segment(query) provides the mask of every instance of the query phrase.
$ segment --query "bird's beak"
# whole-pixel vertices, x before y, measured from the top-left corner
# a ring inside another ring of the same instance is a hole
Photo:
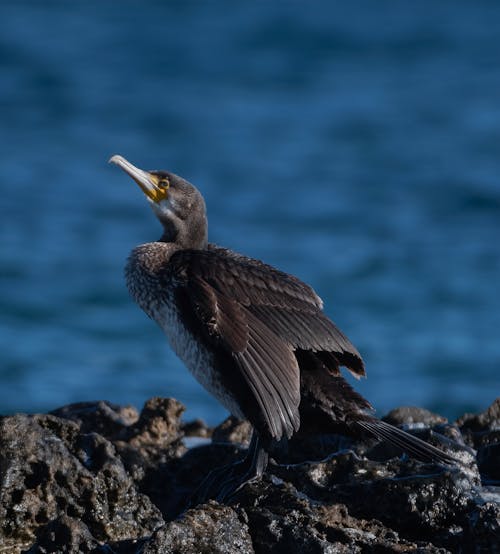
[[[109,159],[109,163],[112,163],[118,166],[128,174],[140,187],[146,196],[157,204],[167,196],[167,188],[161,187],[159,185],[159,178],[155,175],[149,172],[139,169],[120,155],[114,155]]]

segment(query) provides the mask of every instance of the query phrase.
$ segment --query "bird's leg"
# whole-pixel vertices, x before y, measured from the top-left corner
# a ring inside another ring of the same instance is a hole
[[[258,434],[254,430],[247,453],[242,460],[212,470],[204,480],[190,499],[190,507],[204,502],[209,499],[213,498],[220,502],[227,500],[245,485],[246,483],[262,476],[268,464],[268,454],[263,448]]]

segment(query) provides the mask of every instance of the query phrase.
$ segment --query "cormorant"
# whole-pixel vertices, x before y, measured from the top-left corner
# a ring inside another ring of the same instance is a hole
[[[128,260],[125,272],[128,289],[137,303],[165,332],[172,348],[200,383],[236,417],[249,420],[254,430],[248,453],[243,461],[210,474],[199,498],[214,496],[223,500],[251,478],[262,475],[267,465],[269,449],[273,443],[293,436],[301,426],[356,436],[365,432],[393,443],[409,454],[421,459],[450,463],[453,459],[437,448],[400,429],[371,416],[371,404],[354,390],[342,376],[339,369],[343,365],[357,378],[365,375],[364,363],[357,349],[324,313],[322,301],[312,288],[296,278],[260,261],[209,243],[205,202],[199,191],[185,179],[166,171],[143,171],[120,156],[115,154],[110,160],[133,178],[142,190],[163,227],[161,239],[134,248]]]

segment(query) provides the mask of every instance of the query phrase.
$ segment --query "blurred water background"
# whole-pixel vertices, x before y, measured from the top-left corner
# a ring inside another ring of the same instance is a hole
[[[310,283],[324,299],[326,310],[363,353],[370,377],[357,386],[382,413],[397,405],[418,404],[453,418],[465,411],[484,409],[500,392],[500,2],[396,2],[143,2],[88,0],[84,2],[2,2],[0,9],[0,412],[49,410],[69,402],[102,399],[139,406],[151,395],[176,396],[188,406],[187,418],[200,417],[214,424],[226,414],[194,380],[170,351],[159,329],[128,299],[121,270],[132,246],[159,237],[160,228],[138,188],[121,172],[105,162],[117,152],[144,168],[169,169],[193,181],[202,191],[208,204],[211,240],[272,263]]]

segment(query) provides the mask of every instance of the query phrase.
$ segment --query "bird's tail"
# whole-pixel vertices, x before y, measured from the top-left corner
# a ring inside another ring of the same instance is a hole
[[[456,464],[457,460],[440,449],[397,427],[383,421],[369,417],[357,419],[354,424],[378,439],[386,441],[392,444],[404,452],[422,461],[437,462],[448,464]]]
[[[353,389],[351,385],[340,375],[338,366],[349,362],[341,358],[321,356],[315,352],[298,350],[295,352],[301,371],[301,396],[300,415],[302,432],[328,433],[336,432],[357,437],[368,434],[380,440],[391,443],[404,453],[423,461],[439,462],[447,464],[456,464],[457,460],[440,449],[397,427],[371,416],[368,412],[373,410],[369,402]]]

